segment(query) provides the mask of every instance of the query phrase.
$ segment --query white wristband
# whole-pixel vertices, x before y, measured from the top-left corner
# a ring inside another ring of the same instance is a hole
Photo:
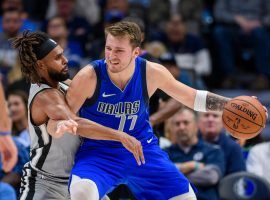
[[[202,112],[206,112],[206,101],[207,93],[209,92],[202,90],[197,90],[194,103],[194,110],[197,111]]]

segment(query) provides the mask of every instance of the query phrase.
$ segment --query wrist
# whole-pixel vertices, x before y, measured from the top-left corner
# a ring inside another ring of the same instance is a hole
[[[124,139],[126,134],[123,132],[119,131],[118,130],[116,134],[117,138],[116,136],[116,141],[118,141],[122,143]]]
[[[11,132],[9,131],[0,131],[0,136],[4,136],[11,135]]]

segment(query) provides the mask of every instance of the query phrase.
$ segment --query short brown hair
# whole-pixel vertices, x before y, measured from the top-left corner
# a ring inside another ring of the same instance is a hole
[[[130,40],[130,44],[134,47],[132,48],[140,47],[141,43],[141,39],[142,35],[141,31],[139,27],[136,23],[127,21],[120,21],[122,22],[118,22],[106,28],[105,29],[105,35],[106,39],[109,33],[110,34],[115,37],[128,36]]]

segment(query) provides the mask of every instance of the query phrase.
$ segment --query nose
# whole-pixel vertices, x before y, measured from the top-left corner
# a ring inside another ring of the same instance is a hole
[[[64,56],[63,57],[63,63],[64,65],[68,63],[68,59]]]
[[[178,126],[179,131],[180,130],[184,130],[186,127],[187,126],[183,123],[180,123]]]
[[[113,60],[116,56],[116,52],[113,50],[112,50],[108,52],[108,56],[109,60]]]

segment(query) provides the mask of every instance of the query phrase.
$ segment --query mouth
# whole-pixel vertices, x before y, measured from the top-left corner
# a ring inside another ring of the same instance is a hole
[[[67,73],[69,69],[68,69],[67,65],[62,71],[62,72]]]
[[[113,61],[109,60],[110,65],[118,65],[120,63],[117,61]]]

